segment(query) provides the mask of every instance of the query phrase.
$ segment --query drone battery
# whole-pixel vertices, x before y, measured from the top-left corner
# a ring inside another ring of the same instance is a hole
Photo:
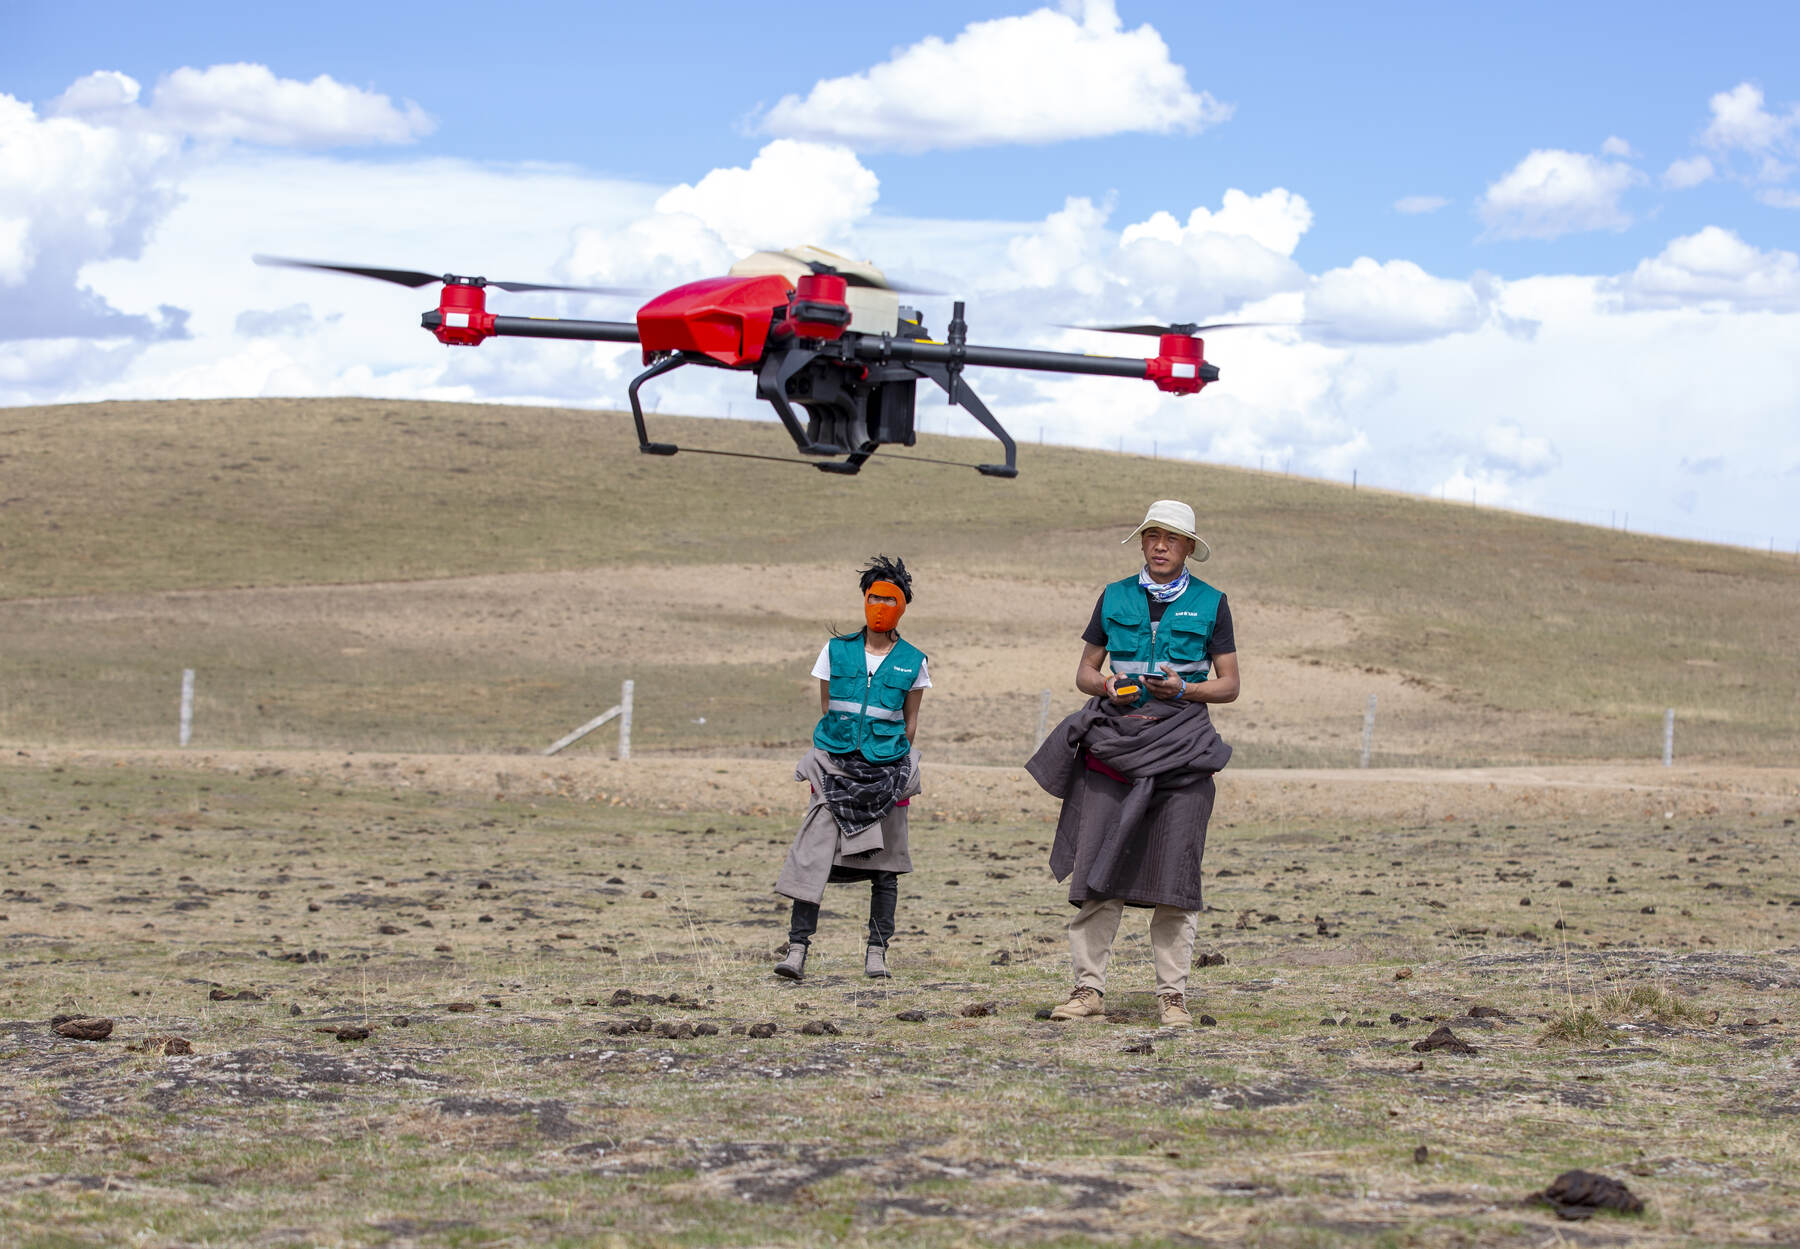
[[[867,405],[868,428],[876,441],[886,444],[915,446],[915,417],[916,381],[909,378],[886,380],[870,388]]]

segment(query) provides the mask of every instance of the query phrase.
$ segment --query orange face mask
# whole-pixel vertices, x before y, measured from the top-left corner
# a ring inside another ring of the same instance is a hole
[[[896,627],[905,610],[905,596],[899,587],[888,581],[876,581],[870,585],[865,598],[865,618],[869,628],[876,632],[890,632]],[[881,603],[874,601],[877,597],[890,598],[893,602]]]

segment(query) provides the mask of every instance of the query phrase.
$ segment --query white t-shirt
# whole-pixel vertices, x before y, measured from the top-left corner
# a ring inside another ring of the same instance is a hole
[[[818,679],[828,681],[831,675],[829,657],[829,641],[820,652],[811,674]],[[921,656],[917,677],[909,689],[919,689],[931,687],[926,660]],[[865,650],[865,660],[868,672],[872,675],[891,652],[877,654]]]

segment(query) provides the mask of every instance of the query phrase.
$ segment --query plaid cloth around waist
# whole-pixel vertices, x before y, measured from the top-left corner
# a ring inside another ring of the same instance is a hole
[[[823,800],[843,834],[851,835],[880,820],[898,804],[899,796],[906,789],[911,773],[911,760],[904,757],[890,763],[872,763],[858,754],[832,754],[831,759],[836,772],[824,772]]]

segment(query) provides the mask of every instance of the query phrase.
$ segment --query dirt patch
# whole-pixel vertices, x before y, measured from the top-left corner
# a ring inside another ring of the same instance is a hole
[[[586,1129],[570,1121],[568,1106],[561,1100],[526,1101],[472,1096],[454,1096],[436,1099],[431,1103],[440,1114],[451,1117],[530,1117],[535,1121],[538,1131],[548,1139],[559,1140],[582,1134]]]
[[[429,1059],[421,1053],[411,1061],[370,1051],[328,1054],[297,1047],[271,1045],[170,1059],[165,1070],[142,1097],[155,1110],[173,1110],[183,1106],[216,1102],[235,1105],[282,1100],[329,1102],[343,1101],[341,1089],[358,1086],[391,1086],[434,1090],[454,1082],[451,1078],[419,1069],[413,1062]]]

